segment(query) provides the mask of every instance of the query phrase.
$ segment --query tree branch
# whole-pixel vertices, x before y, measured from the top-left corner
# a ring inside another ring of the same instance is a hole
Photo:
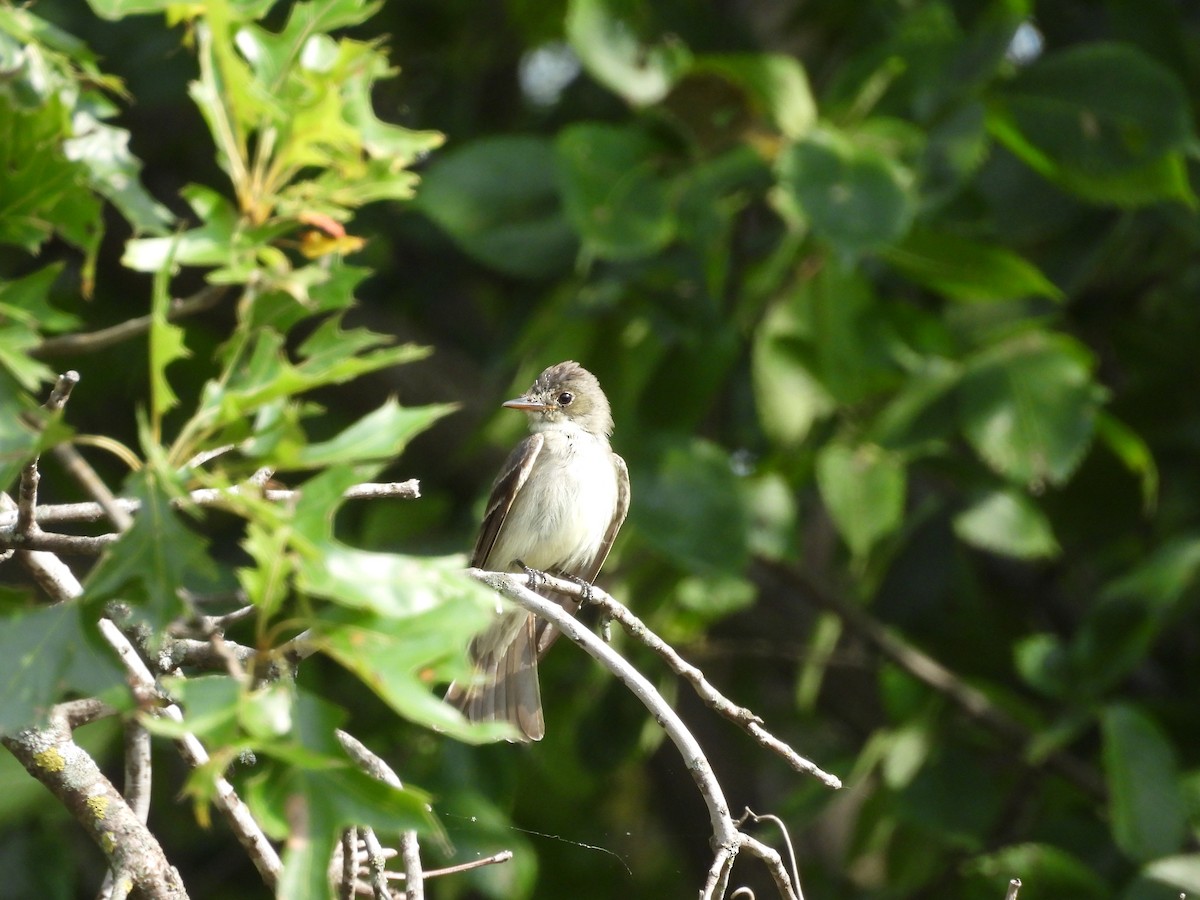
[[[86,751],[73,742],[68,704],[52,709],[47,726],[28,730],[0,740],[31,774],[47,787],[82,826],[105,855],[118,887],[128,893],[131,886],[148,900],[186,900],[187,893],[178,873],[170,864],[157,841]]]
[[[45,339],[28,352],[30,356],[41,359],[49,356],[74,355],[93,353],[149,332],[152,317],[147,314],[98,331],[64,335]],[[227,286],[214,286],[210,284],[191,297],[173,300],[166,317],[172,321],[207,310],[217,305],[228,291]]]

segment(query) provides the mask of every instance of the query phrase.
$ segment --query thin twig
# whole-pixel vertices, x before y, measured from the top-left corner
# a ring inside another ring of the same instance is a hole
[[[268,885],[273,887],[277,881],[282,867],[278,854],[233,787],[223,776],[216,776],[214,803],[226,819],[238,840]],[[158,696],[154,677],[132,644],[110,619],[102,618],[97,622],[101,635],[117,653],[126,671],[127,678],[135,696],[150,697]],[[74,574],[51,553],[27,553],[22,555],[23,560],[38,582],[56,602],[66,602],[81,596],[83,589]],[[186,762],[195,769],[209,762],[207,751],[194,735],[186,733],[175,742]],[[159,714],[176,722],[184,722],[183,713],[177,705],[170,703],[157,709]]]
[[[722,790],[700,745],[678,715],[645,677],[625,659],[555,602],[535,594],[523,585],[528,577],[473,569],[467,569],[470,575],[551,624],[620,679],[650,712],[680,753],[708,809],[714,847],[739,844],[739,837]]]
[[[842,783],[838,777],[826,772],[765,729],[761,718],[748,709],[734,704],[711,684],[700,669],[683,660],[675,650],[626,607],[595,586],[586,586],[560,578],[539,575],[539,581],[557,593],[583,598],[601,609],[603,615],[617,621],[634,637],[660,656],[672,671],[685,679],[708,706],[745,730],[762,746],[783,758],[795,771],[814,776],[832,789],[841,789]],[[527,582],[527,576],[513,575],[518,581]]]
[[[387,859],[384,849],[372,828],[367,827],[363,829],[364,842],[367,854],[367,864],[370,886],[374,900],[392,900],[392,894],[387,879],[386,863]]]
[[[338,880],[338,893],[340,900],[352,900],[355,894],[357,846],[358,842],[358,828],[351,826],[343,831],[341,842],[341,856],[342,862],[340,876]]]
[[[912,645],[859,607],[821,590],[793,567],[759,558],[755,563],[760,572],[770,577],[784,588],[801,592],[806,599],[837,615],[847,627],[901,669],[947,698],[970,717],[1018,747],[1028,747],[1034,736],[1028,728],[997,705],[985,694],[930,656]],[[1105,788],[1098,772],[1061,749],[1047,757],[1044,764],[1095,799],[1105,799]]]
[[[49,504],[37,508],[36,520],[39,525],[56,524],[66,522],[94,522],[106,517],[105,511],[98,502],[84,502],[68,504]],[[415,499],[420,497],[420,487],[417,478],[402,482],[357,484],[347,489],[342,497],[348,500],[375,499]],[[235,487],[227,489],[206,488],[192,491],[184,501],[173,501],[177,503],[206,507],[220,506],[240,491]],[[256,487],[256,493],[269,501],[283,503],[297,499],[301,492],[287,489],[268,489],[260,491]],[[140,501],[118,497],[115,504],[129,513],[136,513],[140,507]],[[0,512],[0,533],[15,523],[15,518]]]
[[[401,837],[401,856],[404,864],[405,874],[405,900],[424,900],[424,879],[418,839],[416,831],[410,830],[404,832]]]
[[[489,856],[451,866],[425,871],[424,878],[429,879],[457,874],[486,866],[505,863],[511,860],[514,854],[511,850],[505,850]],[[404,873],[388,872],[388,878],[394,880],[404,880]]]
[[[77,355],[96,352],[146,333],[150,327],[153,316],[145,315],[94,332],[71,334],[47,338],[29,351],[29,355],[36,358],[64,355]],[[207,286],[191,297],[173,300],[166,317],[171,321],[204,311],[217,305],[228,290],[227,286]]]
[[[1017,899],[1022,883],[1019,878],[1014,878],[1010,880],[1006,893],[1005,900],[1017,900]]]

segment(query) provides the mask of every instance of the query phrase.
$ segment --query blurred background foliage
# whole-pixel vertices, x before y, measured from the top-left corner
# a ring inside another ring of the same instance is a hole
[[[1200,240],[1195,197],[1200,10],[1172,0],[830,0],[393,2],[344,23],[359,49],[399,67],[399,77],[367,81],[359,96],[382,120],[416,130],[404,151],[420,179],[345,199],[300,191],[256,212],[213,143],[211,98],[189,88],[205,50],[199,33],[155,0],[36,1],[28,11],[63,32],[23,34],[15,7],[0,6],[0,55],[12,72],[32,39],[70,59],[85,94],[51,98],[52,116],[1,87],[0,276],[42,278],[55,306],[0,319],[0,358],[14,387],[35,396],[46,372],[28,354],[48,332],[96,328],[146,314],[167,244],[129,237],[241,218],[242,225],[314,209],[350,223],[358,302],[345,321],[434,349],[428,358],[317,388],[313,436],[330,437],[396,394],[405,405],[459,403],[380,477],[421,479],[421,501],[350,506],[337,519],[340,540],[370,550],[442,555],[469,548],[491,476],[525,424],[497,408],[546,365],[574,357],[598,375],[615,407],[614,446],[630,463],[632,514],[601,582],[790,743],[847,783],[836,795],[792,772],[706,712],[639,647],[622,644],[694,723],[733,805],[782,815],[795,841],[810,898],[1001,897],[1009,877],[1023,879],[1022,897],[1166,898],[1200,890],[1200,616],[1200,401]],[[683,764],[628,694],[564,644],[543,666],[548,733],[541,745],[468,748],[404,721],[325,659],[305,664],[300,685],[347,709],[350,729],[391,761],[403,779],[428,791],[459,859],[511,847],[515,862],[435,884],[434,897],[688,896],[708,866],[707,824]],[[64,814],[5,763],[0,857],[23,896],[84,896],[99,861],[89,849],[48,873],[33,863],[61,852]],[[137,442],[136,410],[152,402],[143,340],[83,358],[43,357],[84,376],[67,418],[73,428]],[[201,832],[178,794],[185,773],[161,786],[152,820],[196,897],[262,897],[256,876],[219,825]],[[170,368],[181,411],[195,404],[210,360],[241,321],[229,302],[180,323],[190,359]],[[179,252],[175,297],[246,274],[200,239]],[[236,45],[261,64],[288,21],[288,3],[230,1],[189,6],[265,16],[262,36]],[[61,142],[87,115],[112,127],[104,155]],[[236,529],[209,522],[213,556],[236,560]],[[47,500],[76,499],[62,479],[44,478]],[[275,100],[293,117],[305,86]],[[213,233],[221,248],[244,235],[240,228]],[[123,469],[102,457],[96,464],[117,484]],[[737,871],[763,895],[769,888],[745,865]]]

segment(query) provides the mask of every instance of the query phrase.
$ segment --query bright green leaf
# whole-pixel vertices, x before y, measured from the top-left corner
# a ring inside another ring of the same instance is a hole
[[[755,403],[763,430],[772,442],[782,447],[794,447],[803,442],[816,422],[830,414],[835,408],[835,401],[810,370],[811,363],[806,363],[805,340],[809,329],[798,321],[795,303],[775,303],[761,321],[752,346],[752,367]]]
[[[1182,855],[1170,856],[1152,861],[1143,868],[1134,884],[1122,895],[1121,900],[1174,900],[1182,895],[1192,896],[1200,894],[1200,852]]]
[[[977,500],[954,518],[954,530],[960,539],[981,549],[1021,559],[1051,558],[1057,555],[1060,550],[1049,521],[1043,511],[1025,495],[1013,489],[991,491]]]
[[[1037,890],[1032,896],[1044,898],[1058,897],[1076,900],[1108,900],[1112,895],[1110,887],[1092,865],[1083,861],[1061,847],[1046,843],[1020,843],[1006,846],[975,858],[968,865],[968,873],[973,882],[978,882],[978,890],[969,896],[985,896],[989,893],[995,893],[997,885],[1001,886],[1001,893],[1008,880],[1019,876],[1024,885]]]
[[[463,251],[488,266],[517,277],[540,278],[568,271],[579,243],[563,213],[554,173],[554,152],[549,140],[531,136],[501,136],[478,140],[439,155],[426,170],[416,205],[453,238]]]
[[[780,181],[811,224],[814,231],[844,253],[858,253],[887,245],[903,237],[908,229],[915,211],[915,204],[911,189],[911,176],[896,162],[873,149],[853,143],[849,138],[826,129],[812,132],[805,138],[786,147],[780,155],[778,164]]]
[[[0,315],[6,316],[40,332],[60,332],[78,327],[80,320],[78,316],[60,310],[51,305],[49,298],[52,287],[63,271],[65,265],[61,262],[46,265],[23,277],[0,283]]]
[[[1104,768],[1109,797],[1109,808],[1114,839],[1127,856],[1136,861],[1148,861],[1176,852],[1187,836],[1187,810],[1180,790],[1179,771],[1172,744],[1155,723],[1133,705],[1116,704],[1107,708],[1101,717]]]
[[[843,444],[827,444],[819,453],[816,466],[816,477],[821,496],[838,530],[856,559],[865,558],[874,545],[897,529],[902,519],[906,489],[906,468],[898,458],[875,446],[865,445],[854,448]]]
[[[803,137],[815,124],[817,116],[816,102],[811,90],[805,70],[795,57],[768,53],[731,53],[700,56],[696,59],[691,71],[697,73],[713,73],[742,88],[769,116],[782,135],[793,140]]]
[[[687,48],[678,42],[668,41],[652,46],[643,45],[628,22],[618,17],[614,9],[618,5],[608,0],[570,0],[565,25],[567,38],[587,71],[599,82],[620,95],[635,107],[655,103],[664,98],[674,83],[687,68],[691,57]]]
[[[455,409],[455,405],[441,404],[410,408],[401,407],[393,398],[334,437],[326,441],[309,444],[300,448],[295,456],[273,456],[272,460],[277,468],[319,468],[325,466],[375,460],[385,460],[397,457],[411,439],[428,428],[431,424]]]
[[[960,419],[965,435],[977,452],[993,469],[1016,482],[1038,489],[1046,484],[1061,485],[1073,473],[1091,444],[1102,391],[1092,379],[1093,360],[1089,351],[1067,337],[1038,331],[1021,335],[984,350],[967,361],[960,388]]]

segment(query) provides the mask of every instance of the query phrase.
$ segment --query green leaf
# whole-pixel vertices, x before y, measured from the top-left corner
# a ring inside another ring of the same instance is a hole
[[[756,104],[769,115],[773,123],[786,138],[797,139],[802,137],[816,124],[817,108],[805,70],[796,58],[780,54],[762,53],[731,53],[727,54],[713,54],[697,57],[689,73],[712,73],[743,89]]]
[[[331,439],[302,446],[293,453],[271,455],[271,460],[277,469],[313,468],[366,461],[392,459],[399,455],[411,439],[428,428],[431,424],[457,408],[454,404],[441,404],[412,408],[401,407],[393,398]]]
[[[170,302],[169,286],[170,272],[173,267],[173,253],[155,275],[152,299],[149,338],[150,412],[156,436],[159,432],[162,416],[177,405],[179,401],[166,376],[166,368],[173,362],[186,358],[190,355],[184,342],[184,329],[168,321]]]
[[[1180,788],[1179,772],[1172,744],[1153,721],[1134,706],[1115,703],[1106,709],[1101,717],[1104,768],[1109,797],[1109,808],[1114,839],[1123,852],[1133,860],[1145,862],[1177,852],[1188,834],[1187,810]]]
[[[392,598],[370,597],[370,602],[385,609],[384,614],[350,609],[334,609],[323,615],[314,632],[314,644],[361,680],[399,714],[413,722],[469,742],[491,741],[508,732],[507,727],[480,728],[467,722],[458,710],[443,702],[438,686],[470,675],[465,651],[471,639],[488,625],[498,602],[495,595],[463,574],[460,564],[455,570],[439,561],[403,560],[393,570],[410,580],[391,589]],[[343,571],[336,584],[332,578],[311,587],[314,592],[338,593],[339,602],[357,602],[360,598],[349,597]],[[429,601],[426,606],[413,601],[422,595]],[[390,567],[385,562],[371,577]]]
[[[1007,301],[1029,297],[1044,297],[1061,300],[1062,292],[1035,267],[1010,250],[994,244],[987,244],[948,233],[939,233],[923,229],[913,229],[901,243],[885,249],[881,255],[906,277],[951,299],[976,302]]]
[[[902,520],[906,487],[906,468],[900,459],[876,446],[866,445],[855,447],[835,443],[824,446],[816,459],[816,481],[822,498],[838,530],[856,559],[863,560],[877,543],[897,529]]]
[[[569,0],[565,25],[566,36],[588,73],[600,83],[617,93],[633,106],[645,106],[662,100],[689,64],[690,55],[686,47],[673,40],[650,46],[643,45],[628,22],[618,17],[615,11],[616,3],[611,0]]]
[[[557,172],[567,216],[583,239],[586,249],[600,257],[619,260],[639,259],[657,252],[672,240],[676,231],[673,199],[669,184],[660,172],[662,151],[656,141],[642,129],[635,127],[580,122],[562,129],[556,141]]]
[[[0,620],[0,735],[11,735],[44,719],[50,707],[69,693],[84,696],[96,696],[124,684],[124,675],[111,650],[104,646],[95,630],[94,609],[87,610],[76,602],[37,609]]]
[[[1190,106],[1184,89],[1172,71],[1129,44],[1095,42],[1057,51],[1022,69],[1018,76],[993,96],[988,122],[992,134],[1039,173],[1090,199],[1127,204],[1163,199],[1194,200],[1182,168],[1182,153],[1193,137]]]
[[[981,497],[956,516],[953,523],[955,532],[961,540],[981,549],[1021,559],[1051,558],[1058,555],[1060,549],[1048,519],[1041,509],[1022,493],[1012,489],[995,490]]]
[[[1142,493],[1143,509],[1147,514],[1152,513],[1157,502],[1159,483],[1158,469],[1148,445],[1140,436],[1105,410],[1101,410],[1096,417],[1096,436],[1110,449],[1132,474],[1139,478]]]
[[[797,204],[816,232],[841,252],[854,254],[884,246],[903,237],[908,229],[915,211],[910,175],[900,165],[876,150],[855,144],[847,137],[826,129],[812,131],[803,139],[787,146],[780,155],[778,165],[780,184]]]
[[[1033,843],[1021,843],[1007,846],[972,859],[966,866],[971,882],[978,882],[978,892],[963,894],[971,896],[985,896],[996,892],[996,887],[1019,875],[1023,885],[1022,893],[1029,891],[1031,896],[1046,898],[1054,897],[1069,898],[1073,900],[1108,900],[1112,894],[1109,886],[1093,867],[1062,848],[1051,844]]]
[[[1192,853],[1155,859],[1140,871],[1137,879],[1130,888],[1121,896],[1121,900],[1173,900],[1184,895],[1192,896],[1200,893],[1200,853]]]
[[[748,525],[745,507],[728,452],[714,444],[694,438],[689,444],[672,444],[656,461],[652,478],[637,478],[631,493],[638,499],[631,507],[630,516],[640,535],[681,569],[696,575],[741,575],[747,559],[746,538]],[[642,467],[634,467],[635,479],[637,471],[647,471]]]
[[[0,144],[0,243],[17,244],[32,253],[56,233],[91,256],[96,252],[102,231],[101,204],[90,192],[78,188],[88,175],[83,166],[67,158],[62,144],[71,136],[70,111],[57,96],[50,97],[40,108],[21,109],[14,104],[7,91],[0,91],[0,133],[7,136]]]
[[[979,455],[996,471],[1014,481],[1039,491],[1045,484],[1060,485],[1070,477],[1091,445],[1102,392],[1092,379],[1093,360],[1090,351],[1066,336],[1034,331],[1005,341],[968,358],[959,393],[960,403],[959,415],[964,433]]]
[[[0,490],[8,490],[10,485],[15,481],[24,465],[38,452],[38,433],[27,425],[23,419],[23,414],[26,410],[21,401],[22,393],[19,386],[8,373],[0,370]]]
[[[29,355],[29,351],[40,343],[40,336],[34,331],[19,322],[10,324],[0,324],[0,366],[23,388],[28,391],[36,390],[41,384],[52,381],[55,375],[46,365],[34,359]]]
[[[438,156],[427,169],[416,201],[417,207],[449,234],[463,251],[482,263],[507,274],[525,278],[545,278],[569,270],[579,243],[563,212],[556,181],[554,151],[548,139],[530,136],[502,136],[477,140]]]
[[[799,319],[795,303],[782,302],[772,305],[760,324],[752,345],[752,368],[755,402],[761,426],[772,443],[785,448],[796,447],[805,440],[814,424],[831,413],[835,407],[835,401],[810,369],[805,350],[809,329]]]
[[[49,297],[51,289],[63,271],[65,265],[61,262],[46,265],[23,277],[0,283],[0,313],[39,332],[60,332],[78,327],[80,320],[78,316],[60,310],[51,305]]]
[[[168,487],[154,470],[145,470],[130,481],[129,494],[141,503],[132,525],[104,554],[89,574],[85,584],[85,595],[89,600],[101,601],[116,598],[136,604],[141,617],[158,630],[184,612],[183,591],[203,592],[216,586],[216,569],[208,555],[206,541],[183,525],[178,514],[171,506]]]
[[[103,123],[98,117],[80,111],[74,118],[74,136],[63,145],[67,158],[82,164],[87,170],[91,187],[115,205],[135,231],[162,234],[174,219],[170,211],[153,199],[140,182],[141,162],[129,152],[129,131]]]

